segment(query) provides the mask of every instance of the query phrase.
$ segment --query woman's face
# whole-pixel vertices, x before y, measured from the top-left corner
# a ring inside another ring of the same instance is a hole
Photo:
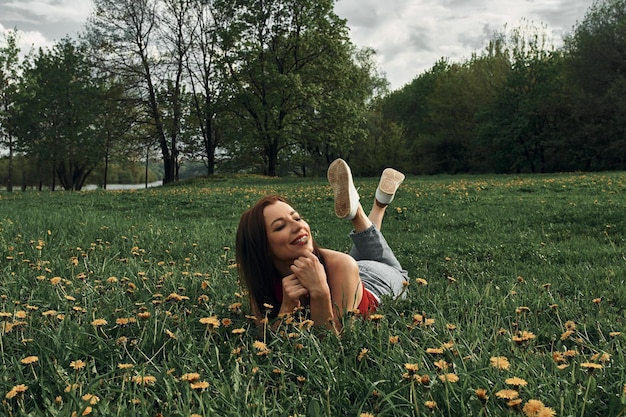
[[[313,241],[309,226],[291,206],[283,202],[279,201],[266,207],[263,212],[270,251],[275,266],[281,271],[290,266],[294,260],[305,253],[313,251]]]

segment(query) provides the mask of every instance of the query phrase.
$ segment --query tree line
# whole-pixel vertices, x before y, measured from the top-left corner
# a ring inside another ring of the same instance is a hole
[[[334,13],[334,0],[94,0],[94,9],[79,39],[64,38],[50,49],[40,49],[21,59],[14,32],[9,32],[0,54],[0,179],[10,191],[16,183],[79,190],[96,171],[106,187],[109,167],[160,159],[164,184],[179,179],[181,163],[203,161],[207,176],[219,172],[246,172],[270,175],[323,175],[329,162],[339,156],[350,161],[356,175],[375,175],[391,164],[410,174],[544,172],[583,170],[614,170],[626,168],[626,55],[626,0],[597,0],[556,49],[543,28],[527,23],[495,33],[484,49],[462,62],[451,62],[444,57],[405,86],[393,92],[374,63],[374,50],[355,47],[350,41],[346,21]]]

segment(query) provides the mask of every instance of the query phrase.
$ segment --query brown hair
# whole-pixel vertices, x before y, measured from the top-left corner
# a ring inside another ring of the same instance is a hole
[[[236,259],[240,279],[248,291],[251,302],[255,303],[260,311],[264,311],[264,303],[272,306],[271,316],[276,316],[280,308],[274,289],[274,281],[281,278],[272,261],[265,224],[264,211],[265,207],[278,202],[290,203],[283,197],[276,195],[269,195],[262,198],[252,207],[244,212],[241,216],[236,236]],[[325,264],[319,250],[314,240],[313,245],[314,253],[323,265]]]

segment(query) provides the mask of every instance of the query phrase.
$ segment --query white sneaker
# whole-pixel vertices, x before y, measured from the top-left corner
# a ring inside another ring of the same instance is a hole
[[[378,202],[382,204],[387,205],[391,203],[399,186],[405,178],[405,175],[398,171],[392,168],[387,168],[382,173],[378,187],[375,194],[375,197]]]
[[[347,163],[343,160],[339,158],[332,162],[328,168],[327,175],[329,182],[334,192],[334,203],[335,213],[338,218],[352,220],[355,216],[359,205],[359,195],[353,183],[351,171]]]

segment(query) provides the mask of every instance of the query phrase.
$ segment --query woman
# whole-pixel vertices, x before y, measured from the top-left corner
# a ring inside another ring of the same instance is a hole
[[[289,314],[302,307],[309,307],[311,318],[315,325],[340,331],[342,314],[358,309],[361,314],[366,315],[376,310],[384,295],[399,296],[408,277],[407,272],[403,270],[379,230],[388,204],[392,201],[398,187],[404,179],[404,175],[390,167],[383,172],[376,193],[375,202],[368,217],[359,203],[359,196],[353,183],[350,168],[343,159],[337,159],[328,167],[328,178],[334,193],[336,216],[350,220],[354,229],[350,234],[353,244],[350,254],[319,248],[312,238],[310,227],[283,197],[273,195],[264,197],[242,215],[237,232],[236,245],[236,256],[240,277],[248,290],[253,314],[258,318],[262,317],[262,311],[269,308],[271,317]]]

